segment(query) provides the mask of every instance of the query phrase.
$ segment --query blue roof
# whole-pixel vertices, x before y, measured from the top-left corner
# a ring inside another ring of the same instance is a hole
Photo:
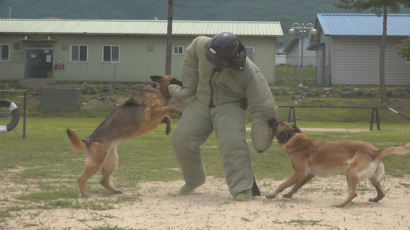
[[[325,35],[354,36],[381,36],[383,28],[383,16],[378,16],[375,14],[356,14],[326,13],[317,13],[316,27],[319,21]],[[410,14],[388,14],[387,21],[387,36],[410,36]]]

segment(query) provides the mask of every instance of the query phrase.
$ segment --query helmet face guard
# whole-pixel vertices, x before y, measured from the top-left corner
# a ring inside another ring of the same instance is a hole
[[[229,32],[225,32],[220,34],[216,35],[210,40],[206,46],[206,54],[209,60],[219,68],[222,69],[223,65],[233,69],[238,70],[243,70],[245,65],[246,57],[246,51],[244,46],[235,35]]]

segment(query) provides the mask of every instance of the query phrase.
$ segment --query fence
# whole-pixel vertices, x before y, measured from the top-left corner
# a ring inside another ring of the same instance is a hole
[[[314,108],[319,108],[324,109],[322,108],[339,109],[369,109],[371,110],[370,125],[369,130],[372,131],[374,122],[376,122],[378,132],[379,130],[380,132],[380,126],[379,109],[383,109],[383,107],[374,107],[368,106],[370,107],[362,106],[277,106],[280,108],[289,108],[288,117],[288,122],[294,121],[293,122],[296,126],[296,115],[295,108],[309,108],[307,109]]]
[[[287,86],[296,86],[300,83],[301,79],[301,71],[303,71],[303,79],[302,84],[304,85],[311,86],[315,86],[316,84],[316,67],[314,66],[306,66],[302,69],[295,65],[290,65],[284,64],[286,65],[277,65],[275,69],[275,80],[274,84],[276,85]]]
[[[285,60],[281,62],[281,64],[276,65],[275,78],[275,84],[278,85],[290,86],[294,86],[298,85],[301,81],[302,75],[303,77],[302,85],[311,86],[328,86],[330,83],[330,70],[329,63],[330,65],[330,60],[328,56],[323,57],[322,52],[318,52],[316,56],[305,56],[303,60],[303,65],[301,64],[301,60],[300,56],[286,56]],[[300,72],[303,71],[303,74]]]

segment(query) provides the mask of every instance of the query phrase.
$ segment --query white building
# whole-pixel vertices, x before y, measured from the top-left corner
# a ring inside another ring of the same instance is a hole
[[[301,65],[306,66],[312,66],[316,65],[316,51],[314,50],[310,50],[306,49],[309,47],[310,34],[306,34],[306,35],[298,37],[298,38],[292,40],[284,50],[284,52],[286,55],[286,64],[297,66],[301,67]],[[302,51],[301,47],[303,41],[303,59],[301,58],[302,56]]]
[[[378,85],[380,77],[379,70],[380,44],[383,26],[383,17],[372,14],[317,14],[315,26],[317,33],[311,40],[311,45],[309,48],[316,51],[316,60],[317,66],[316,70],[317,78],[317,83],[323,85]],[[410,85],[410,63],[407,58],[400,56],[397,44],[410,35],[410,14],[388,14],[387,35],[385,54],[385,83],[388,85]]]

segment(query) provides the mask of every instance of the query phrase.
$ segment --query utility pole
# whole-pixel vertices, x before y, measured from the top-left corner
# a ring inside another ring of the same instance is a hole
[[[168,17],[167,34],[166,53],[165,74],[171,74],[172,54],[172,33],[173,13],[173,0],[168,0]]]
[[[12,15],[12,7],[9,7],[9,9],[8,18],[11,19]]]
[[[300,72],[300,82],[298,86],[301,87],[303,86],[303,71],[304,65],[303,67],[304,53],[304,36],[309,34],[315,35],[317,32],[312,23],[293,23],[291,28],[289,30],[289,34],[291,35],[295,35],[296,33],[300,34],[300,60],[300,66],[299,64]]]
[[[304,59],[304,38],[305,34],[302,34],[300,40],[300,48],[301,46],[300,52],[301,56],[300,63],[300,80],[299,87],[303,86],[304,73],[303,72],[304,67],[303,63]]]
[[[383,30],[381,38],[380,47],[379,71],[380,77],[379,81],[380,89],[381,103],[383,104],[387,103],[386,89],[385,82],[385,49],[386,45],[387,29],[387,18],[388,10],[387,5],[383,5]]]

